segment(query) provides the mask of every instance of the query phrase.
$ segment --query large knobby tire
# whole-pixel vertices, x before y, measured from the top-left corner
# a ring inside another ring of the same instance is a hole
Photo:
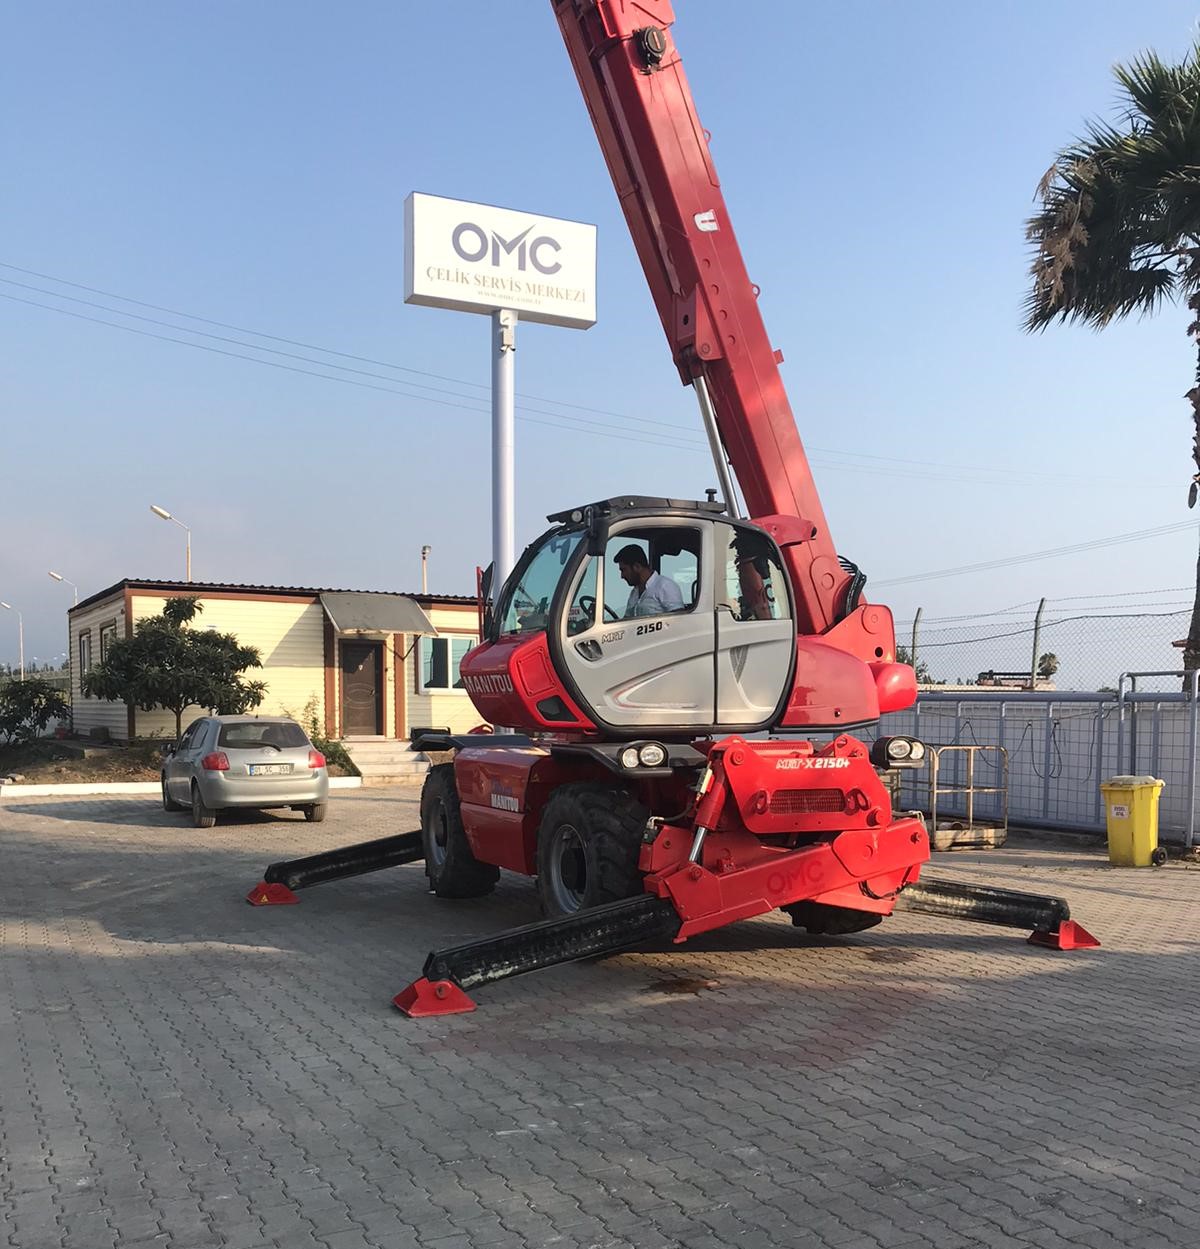
[[[453,763],[435,765],[427,775],[421,795],[421,821],[426,873],[432,891],[441,898],[468,898],[484,896],[492,892],[499,877],[499,868],[478,861],[471,850],[462,822]]]
[[[547,804],[539,828],[537,850],[537,890],[546,917],[562,916],[640,894],[645,891],[638,861],[649,810],[626,791],[614,785],[598,783],[566,784],[555,790]]]
[[[199,828],[212,828],[216,822],[216,813],[214,809],[208,807],[204,802],[198,785],[193,781],[191,793],[193,799],[191,804],[193,825]]]

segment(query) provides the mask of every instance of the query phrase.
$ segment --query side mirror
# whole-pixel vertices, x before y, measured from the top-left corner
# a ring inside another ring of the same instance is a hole
[[[174,743],[163,743],[160,748],[160,754],[165,758],[169,757],[175,753],[176,747]]]

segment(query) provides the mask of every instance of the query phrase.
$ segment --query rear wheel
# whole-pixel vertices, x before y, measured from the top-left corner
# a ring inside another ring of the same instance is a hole
[[[539,829],[537,851],[537,888],[543,911],[549,918],[566,915],[643,893],[643,878],[637,864],[649,810],[626,791],[603,783],[567,784],[555,791],[547,804]]]
[[[311,822],[321,822],[325,820],[327,812],[327,803],[322,802],[307,805],[302,808],[305,820]]]
[[[194,826],[200,828],[209,828],[214,826],[216,822],[216,811],[205,804],[198,785],[193,781],[192,788],[192,817]]]
[[[442,898],[464,898],[484,896],[492,892],[499,877],[499,868],[476,859],[470,847],[462,822],[453,763],[435,765],[426,776],[421,799],[421,823],[426,872],[433,892]]]
[[[161,775],[162,804],[164,811],[171,812],[179,812],[185,809],[183,805],[171,798],[169,794],[166,777]]]

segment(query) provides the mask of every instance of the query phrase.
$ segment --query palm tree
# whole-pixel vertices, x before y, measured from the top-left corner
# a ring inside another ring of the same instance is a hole
[[[1027,236],[1033,247],[1032,284],[1025,306],[1025,329],[1041,330],[1055,320],[1078,321],[1100,328],[1130,314],[1150,315],[1166,301],[1183,301],[1193,314],[1187,329],[1198,355],[1194,382],[1186,397],[1192,405],[1194,470],[1187,505],[1194,506],[1200,486],[1200,38],[1178,65],[1169,65],[1151,51],[1115,68],[1123,112],[1117,123],[1090,121],[1084,137],[1060,152],[1037,188],[1041,208],[1027,223]],[[1183,644],[1185,671],[1200,667],[1200,562],[1198,558],[1196,595],[1188,637]]]

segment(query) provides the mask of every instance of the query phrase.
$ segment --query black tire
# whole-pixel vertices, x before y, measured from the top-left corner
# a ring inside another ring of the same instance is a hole
[[[537,890],[546,917],[558,917],[641,894],[645,889],[638,861],[649,810],[621,787],[599,783],[577,783],[562,786],[555,790],[546,806],[539,828],[537,850]]]
[[[780,908],[791,917],[793,925],[804,928],[810,935],[847,935],[867,930],[881,923],[884,916],[877,913],[808,901],[803,901]]]
[[[305,820],[309,822],[322,822],[326,819],[328,803],[320,802],[306,805],[302,808]]]
[[[200,828],[212,828],[216,822],[216,812],[205,804],[197,784],[193,781],[192,788],[192,805],[191,803],[193,826]]]
[[[432,890],[438,897],[459,899],[486,896],[493,891],[499,878],[499,868],[477,860],[471,850],[462,822],[453,762],[434,766],[426,776],[421,797],[421,821],[426,873]]]
[[[184,805],[179,803],[170,797],[168,792],[166,778],[164,774],[160,778],[162,794],[162,804],[164,811],[168,812],[177,813],[185,810]]]
[[[1151,864],[1158,867],[1165,865],[1168,860],[1168,853],[1164,847],[1159,846],[1154,849],[1151,854]]]

